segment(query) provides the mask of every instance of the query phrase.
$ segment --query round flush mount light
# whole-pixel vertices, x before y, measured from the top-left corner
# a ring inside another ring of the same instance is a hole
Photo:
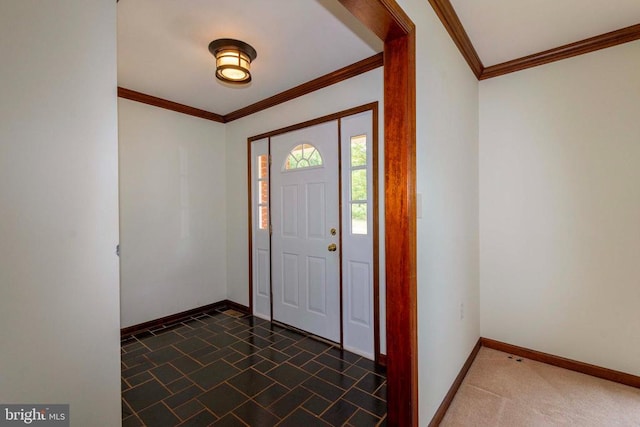
[[[251,82],[250,66],[251,62],[256,59],[257,53],[255,49],[247,43],[233,39],[218,39],[213,41],[209,44],[208,48],[211,53],[216,59],[216,77],[223,82],[235,84],[244,84]]]

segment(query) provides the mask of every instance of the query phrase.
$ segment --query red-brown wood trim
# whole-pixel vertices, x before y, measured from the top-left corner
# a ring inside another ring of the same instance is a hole
[[[250,314],[254,314],[253,307],[253,238],[253,190],[252,192],[253,187],[252,148],[252,141],[247,140],[247,174],[248,182],[247,180],[248,189],[247,187],[248,207],[248,258],[249,262],[248,264],[249,286],[249,306]],[[269,212],[269,224],[271,219]],[[270,179],[269,181],[268,180],[270,186]]]
[[[378,208],[377,203],[379,202],[378,193],[378,108],[379,102],[370,103],[355,107],[335,113],[248,138],[247,143],[248,156],[247,163],[249,171],[248,176],[249,183],[248,187],[249,215],[248,231],[249,241],[249,294],[251,300],[253,293],[253,267],[252,263],[253,259],[252,238],[253,230],[252,221],[253,205],[251,159],[251,146],[252,142],[331,121],[337,121],[338,126],[339,188],[339,229],[343,230],[342,217],[342,200],[341,119],[356,114],[367,111],[372,111],[373,153],[374,214],[374,232],[373,236],[374,246],[374,297],[374,360],[379,363],[380,336],[379,327],[380,322],[379,311],[379,266],[378,243],[379,235]],[[342,348],[344,335],[343,322],[343,313],[342,262],[340,262],[340,344]],[[339,247],[342,247],[342,233],[340,233]],[[273,300],[271,306],[271,317],[273,322]],[[274,291],[271,286],[270,292]],[[268,193],[271,194],[271,187]]]
[[[254,136],[248,138],[249,142],[258,140],[269,137],[272,137],[300,129],[335,120],[362,112],[374,109],[378,102],[374,102],[355,107],[338,112],[303,122],[264,133]]]
[[[510,73],[580,55],[640,39],[640,24],[636,24],[628,27],[593,37],[527,56],[484,68],[484,70],[478,79],[482,80]]]
[[[340,0],[340,3],[371,30],[375,34],[383,41],[389,41],[399,37],[403,37],[414,30],[414,25],[402,9],[395,0],[377,0],[373,1],[361,0]]]
[[[227,114],[224,117],[225,123],[233,121],[269,108],[307,94],[343,81],[379,67],[383,65],[383,54],[380,53],[340,69],[280,93],[248,106]]]
[[[460,51],[466,61],[477,78],[481,77],[484,67],[473,45],[455,11],[449,0],[428,0],[445,28]]]
[[[338,234],[338,247],[340,247],[338,264],[339,276],[339,291],[340,325],[340,348],[344,349],[344,318],[343,277],[343,238],[343,223],[342,219],[343,211],[343,207],[342,198],[343,194],[342,187],[343,183],[342,170],[342,120],[338,118],[337,122],[338,132],[337,136],[338,148],[338,214],[338,230],[341,230]]]
[[[529,349],[486,338],[481,338],[482,346],[551,365],[593,376],[637,388],[640,388],[640,377],[630,374],[577,361]]]
[[[370,57],[280,93],[225,115],[217,114],[139,92],[124,88],[118,86],[118,96],[127,99],[197,117],[221,123],[227,123],[299,97],[370,71],[383,65],[383,52]]]
[[[224,300],[223,302],[226,307],[247,315],[251,314],[250,308],[242,304],[229,300]]]
[[[482,338],[479,338],[452,385],[433,417],[428,427],[437,427],[442,421],[465,377],[476,357],[482,345]]]
[[[387,361],[388,399],[387,424],[391,426],[418,426],[418,377],[416,273],[416,168],[415,159],[416,141],[415,26],[394,0],[339,0],[347,9],[385,42],[384,53],[385,203],[385,218]]]
[[[374,354],[375,362],[386,367],[386,354],[382,363],[383,357],[380,350],[380,291],[379,287],[380,279],[379,246],[379,241],[380,235],[379,230],[380,226],[379,217],[379,148],[379,120],[378,105],[377,102],[372,111],[372,155],[373,211],[373,264],[374,262],[373,277],[374,323]]]
[[[376,362],[378,365],[386,367],[387,365],[387,356],[384,354],[379,354],[377,359]]]
[[[268,157],[268,190],[268,209],[269,235],[269,266],[270,264],[269,273],[269,289],[270,295],[273,295],[273,270],[271,267],[273,258],[271,248],[272,224],[272,211],[271,196],[272,192],[271,181],[271,137],[267,137],[268,143],[267,149]],[[275,321],[274,320],[273,313],[273,298],[270,298],[270,305],[269,314],[271,322]],[[250,228],[250,233],[253,233],[253,228]]]
[[[242,305],[228,300],[224,300],[218,302],[166,316],[139,324],[126,327],[121,329],[121,338],[123,338],[164,325],[168,325],[174,323],[214,310],[220,309],[225,307],[234,309],[245,314],[249,314],[248,307]]]
[[[640,24],[631,26],[537,53],[498,64],[486,67],[482,63],[473,45],[449,0],[428,0],[431,5],[473,72],[479,80],[483,80],[576,56],[640,39]]]
[[[388,384],[388,420],[390,425],[405,426],[418,426],[418,382],[417,335],[416,221],[415,106],[415,32],[404,37],[385,42],[385,87],[384,91],[385,111],[385,242],[387,297],[387,362]]]
[[[224,123],[224,119],[221,115],[189,106],[153,96],[121,87],[118,87],[118,97],[127,99],[158,107],[177,112],[221,123]]]

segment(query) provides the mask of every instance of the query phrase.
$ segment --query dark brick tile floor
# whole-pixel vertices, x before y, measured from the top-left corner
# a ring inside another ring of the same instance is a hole
[[[212,311],[123,339],[121,345],[123,426],[171,427],[176,426],[347,426],[386,426],[386,372],[371,361],[296,332],[255,317],[224,309]]]

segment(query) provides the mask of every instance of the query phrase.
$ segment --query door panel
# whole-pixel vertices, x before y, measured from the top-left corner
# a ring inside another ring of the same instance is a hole
[[[308,309],[313,312],[323,315],[327,315],[326,304],[326,287],[327,283],[326,272],[326,258],[308,257],[307,259],[309,291],[308,300]]]
[[[273,319],[336,342],[340,341],[340,279],[339,272],[340,248],[330,252],[329,245],[339,243],[338,151],[338,121],[333,121],[294,131],[271,138],[272,163],[270,176],[271,184],[273,229],[272,238],[272,265]],[[331,235],[331,229],[337,230],[335,235]]]
[[[326,230],[325,215],[325,211],[324,206],[326,205],[325,194],[325,183],[312,183],[307,185],[307,213],[308,217],[307,228],[307,237],[310,239],[324,239]]]
[[[370,265],[367,263],[351,261],[348,264],[348,278],[349,286],[347,287],[348,293],[348,300],[349,308],[348,312],[349,316],[349,321],[360,325],[366,328],[371,328],[371,319],[372,319],[370,307],[368,303],[371,298],[371,289],[370,284],[372,281],[370,275]]]
[[[257,249],[257,270],[256,274],[257,284],[257,292],[259,296],[264,297],[270,298],[270,280],[269,276],[270,266],[270,259],[268,250],[261,249]]]
[[[293,238],[300,238],[298,224],[298,186],[295,185],[282,186],[282,197],[280,203],[280,211],[281,227],[283,236]]]
[[[374,259],[374,197],[373,168],[376,167],[373,156],[374,146],[371,110],[341,119],[341,151],[343,192],[342,197],[344,230],[342,235],[343,249],[342,255],[343,275],[343,301],[344,307],[343,344],[344,348],[373,360],[375,351],[374,296],[374,277],[376,266]]]
[[[282,253],[282,303],[290,306],[294,308],[299,308],[299,284],[298,254]]]
[[[252,286],[253,314],[265,319],[271,319],[271,266],[269,224],[269,196],[268,192],[269,184],[268,150],[269,146],[268,138],[251,142],[251,170],[252,180],[251,184],[252,202],[251,210],[252,218]]]

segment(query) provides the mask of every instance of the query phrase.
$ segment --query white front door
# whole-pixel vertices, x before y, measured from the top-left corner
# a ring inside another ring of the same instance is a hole
[[[339,198],[338,121],[332,121],[283,134],[271,138],[271,175],[272,255],[272,289],[273,319],[335,342],[340,342],[340,280],[339,265],[340,261]]]

